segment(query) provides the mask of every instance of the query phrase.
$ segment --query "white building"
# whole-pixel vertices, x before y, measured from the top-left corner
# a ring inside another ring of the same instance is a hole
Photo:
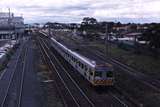
[[[0,13],[0,39],[15,39],[16,37],[17,36],[22,35],[24,32],[24,21],[23,17],[15,17],[13,13],[1,12]]]

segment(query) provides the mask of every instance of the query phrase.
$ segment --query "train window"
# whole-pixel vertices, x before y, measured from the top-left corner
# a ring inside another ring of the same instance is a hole
[[[107,73],[106,71],[106,77],[113,77],[113,72],[112,71],[108,71]]]
[[[87,66],[85,64],[85,71],[87,71]]]
[[[75,57],[75,62],[77,62],[77,59]]]
[[[89,73],[92,77],[93,74],[92,69],[89,69]]]
[[[89,72],[92,72],[92,70],[93,69],[89,68]]]
[[[91,77],[93,74],[92,70],[90,73]]]
[[[84,64],[81,65],[82,69],[84,68]]]
[[[102,77],[102,72],[95,72],[95,77],[98,76],[98,77]]]
[[[89,75],[89,79],[90,81],[90,77]]]

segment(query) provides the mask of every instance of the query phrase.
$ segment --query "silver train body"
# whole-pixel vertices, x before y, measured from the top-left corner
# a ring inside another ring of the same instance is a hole
[[[82,76],[94,86],[112,86],[114,85],[113,66],[107,63],[98,65],[97,63],[96,65],[96,62],[89,59],[69,49],[65,46],[63,45],[53,38],[51,38],[53,42],[52,41],[52,45],[57,52],[69,63],[79,72]]]

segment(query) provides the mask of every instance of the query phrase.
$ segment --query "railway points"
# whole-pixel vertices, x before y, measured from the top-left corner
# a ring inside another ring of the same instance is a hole
[[[142,104],[146,102],[141,103],[138,99],[144,100],[145,100],[144,97],[139,97],[137,100],[136,98],[135,100],[135,96],[139,95],[138,96],[142,94],[140,93],[146,93],[146,96],[148,92],[152,92],[153,94],[159,92],[158,90],[160,90],[154,86],[158,85],[159,84],[154,85],[149,83],[149,81],[151,81],[154,83],[157,83],[152,81],[152,79],[147,78],[149,79],[143,77],[143,74],[142,76],[138,74],[136,70],[136,72],[130,71],[130,70],[126,72],[126,74],[123,70],[123,72],[121,71],[119,70],[117,70],[123,73],[124,72],[125,74],[123,74],[125,77],[125,78],[129,78],[131,79],[130,82],[134,81],[134,85],[136,83],[137,85],[138,86],[134,88],[137,90],[139,90],[139,86],[140,87],[144,89],[136,93],[134,92],[132,92],[136,94],[129,93],[131,92],[128,93],[128,90],[133,91],[131,87],[129,90],[129,87],[125,89],[123,89],[121,85],[120,87],[119,81],[118,83],[119,85],[117,86],[116,84],[116,86],[118,90],[122,93],[123,93],[122,96],[123,94],[126,98],[127,99],[134,103],[134,104],[138,106],[140,105],[144,105]],[[80,53],[87,56],[88,57],[92,59],[95,59],[106,61],[108,62],[109,61],[105,60],[105,56],[103,55],[102,57],[102,53],[99,52],[98,49],[93,50],[95,51],[91,50],[95,48],[90,49],[92,48],[89,47],[86,47],[79,45],[78,50],[74,50],[77,48],[77,44],[74,44],[74,41],[70,41],[63,39],[59,38],[62,36],[57,37],[56,35],[52,36],[54,37],[59,41],[64,44],[68,47],[72,48],[71,49]],[[129,76],[127,73],[128,72],[132,73],[130,74],[135,74],[139,76],[140,76],[141,79],[140,79],[136,77],[133,80],[134,76],[134,75]],[[126,70],[126,68],[117,68],[119,69]],[[117,80],[122,82],[123,79],[119,80],[119,79]],[[117,73],[117,77],[119,75],[118,71]],[[114,65],[118,67],[120,65]],[[143,87],[148,87],[147,91],[146,88]],[[95,57],[96,55],[97,57],[97,58]],[[87,54],[90,53],[89,55]],[[134,98],[132,98],[133,96]],[[84,50],[86,51],[83,51]],[[146,82],[143,82],[144,81]],[[136,81],[135,80],[136,79]]]
[[[13,3],[17,0],[11,0],[7,1],[3,0],[0,3],[0,82],[0,107],[159,107],[160,105],[160,24],[160,20],[158,17],[160,8],[156,8],[160,3],[158,0],[153,0],[150,2],[143,0],[129,0],[121,1],[117,0],[113,1],[97,0],[82,0],[78,1],[74,0],[69,1],[65,0],[58,1],[54,0],[34,0],[30,2],[26,0],[19,1],[19,4]]]
[[[30,94],[35,90],[34,88],[28,89],[29,84],[39,84],[33,87],[39,87],[39,89],[37,88],[41,97],[43,95],[43,91],[40,87],[40,84],[55,84],[55,88],[52,90],[57,90],[56,96],[59,96],[60,101],[62,106],[71,106],[83,107],[81,106],[96,107],[100,106],[103,107],[108,106],[131,107],[138,107],[144,105],[136,99],[127,92],[121,86],[117,85],[116,80],[114,86],[110,87],[95,87],[81,74],[79,72],[74,66],[70,64],[71,60],[65,59],[63,55],[59,53],[58,49],[62,48],[56,48],[53,42],[57,43],[58,42],[62,44],[58,46],[62,46],[65,50],[66,49],[71,46],[71,50],[65,52],[75,53],[73,59],[76,57],[86,59],[89,64],[91,60],[91,62],[95,67],[93,60],[97,61],[96,64],[106,63],[104,62],[110,63],[104,57],[104,55],[98,50],[94,51],[86,47],[86,45],[83,45],[76,49],[76,45],[73,45],[71,42],[66,44],[65,40],[58,39],[56,42],[52,38],[48,38],[45,33],[36,32],[32,38],[26,40],[28,45],[23,45],[24,48],[22,49],[22,45],[20,46],[21,48],[16,51],[20,53],[22,52],[20,50],[24,50],[20,56],[19,60],[15,58],[17,58],[19,54],[15,54],[15,57],[9,62],[8,67],[2,74],[1,77],[1,81],[7,80],[8,78],[9,82],[5,84],[8,84],[8,88],[6,91],[1,89],[1,92],[5,91],[4,97],[1,97],[2,101],[1,107],[5,107],[6,106],[11,107],[13,104],[18,107],[27,107],[30,103],[30,106],[38,107],[39,103],[33,98],[36,94]],[[35,52],[34,48],[36,48],[42,56],[41,60],[45,63],[51,73],[49,73],[49,78],[42,81],[42,83],[38,80],[36,80],[37,76],[35,72],[34,65],[36,60],[33,56],[34,54],[33,49]],[[8,73],[7,69],[11,70],[10,69],[15,66],[16,70],[12,70],[12,73]],[[131,69],[126,67],[121,70],[126,69],[130,71]],[[81,51],[81,47],[82,48],[88,51]],[[141,81],[140,76],[136,81]],[[18,64],[12,64],[17,61]],[[27,99],[32,99],[31,101],[27,101]],[[26,47],[28,51],[25,53]],[[132,71],[136,75],[140,75]],[[15,87],[19,87],[17,91]],[[44,98],[40,97],[41,101]],[[91,54],[88,56],[89,53],[93,53]],[[18,79],[14,79],[18,77]]]
[[[52,97],[60,96],[56,98],[61,103],[60,106],[81,107],[97,107],[99,106],[104,107],[108,106],[123,107],[137,107],[145,105],[144,101],[139,101],[143,97],[135,98],[142,94],[132,94],[135,92],[130,92],[130,87],[126,88],[126,84],[128,80],[125,82],[121,82],[124,80],[118,77],[122,77],[126,78],[130,78],[129,82],[136,81],[133,85],[137,89],[141,88],[148,87],[148,90],[141,91],[146,93],[150,90],[149,92],[154,93],[159,93],[158,81],[155,82],[144,75],[137,73],[134,69],[129,67],[122,63],[121,63],[114,59],[107,60],[104,54],[97,49],[89,48],[93,46],[85,44],[78,46],[72,42],[65,42],[69,40],[67,40],[60,38],[55,35],[49,38],[44,32],[39,32],[35,31],[29,39],[25,39],[26,43],[20,46],[21,48],[16,51],[20,54],[15,54],[15,56],[8,65],[8,68],[1,74],[0,85],[2,85],[3,81],[9,81],[5,83],[8,90],[5,90],[5,84],[0,92],[2,93],[5,92],[0,99],[2,107],[10,107],[14,105],[16,107],[25,107],[29,106],[37,107],[44,104],[44,102],[40,103],[33,97],[38,96],[33,91],[38,90],[39,101],[43,100],[42,96],[45,88],[49,86],[54,85],[50,90],[51,91],[53,90],[57,92]],[[37,73],[37,67],[34,68],[36,62],[39,58],[36,59],[35,56],[40,54],[42,62],[45,64],[50,73],[48,73],[46,78],[41,80],[41,76],[46,74],[41,74]],[[105,70],[106,75],[95,71],[99,70]],[[45,97],[48,101],[51,97]],[[34,87],[29,88],[31,83]],[[18,64],[13,65],[16,60]],[[114,65],[115,70],[112,69],[112,65]],[[95,84],[96,78],[99,82]],[[42,89],[41,84],[46,87]],[[88,76],[88,74],[92,75],[93,77]],[[10,73],[6,72],[8,71],[13,71]],[[121,71],[121,76],[120,74],[118,71]],[[38,54],[34,49],[39,52]],[[49,105],[53,105],[53,101],[52,103]],[[147,82],[146,79],[149,79]],[[99,67],[98,69],[95,67]],[[84,71],[82,70],[84,67]],[[148,83],[151,82],[152,84]],[[87,71],[87,73],[84,72]],[[18,87],[18,89],[15,88]]]
[[[111,101],[112,102],[112,100],[115,102],[115,104],[113,103],[113,105],[116,105],[116,103],[120,106],[121,105],[121,106],[127,106],[128,105],[128,103],[126,103],[126,101],[123,102],[124,99],[122,100],[122,99],[119,99],[119,97],[117,97],[115,98],[115,96],[113,96],[111,94],[110,99],[109,98],[107,98],[109,96],[107,95],[107,97],[105,97],[104,98],[101,96],[102,97],[101,99],[102,99],[102,102],[104,100],[104,101],[107,101],[105,99],[108,99],[108,102],[110,102]],[[66,65],[67,66],[66,64],[64,64],[64,63],[68,63],[66,61],[65,62],[61,59],[61,61],[60,61],[62,64],[61,65]],[[74,79],[77,82],[78,79],[77,77],[75,77],[72,74],[71,75]],[[74,68],[72,68],[72,70],[68,70],[68,67],[66,67],[64,66],[67,71],[73,71]],[[44,43],[46,43],[47,44],[48,43],[48,44],[51,44],[46,41]],[[105,104],[104,105],[103,104],[100,104],[100,105],[105,106]],[[98,97],[98,96],[100,97],[99,95],[95,95],[96,96]],[[96,98],[91,98],[91,99],[95,99],[96,100]],[[97,102],[97,106],[100,102],[99,103]],[[82,89],[86,91],[86,89]],[[89,90],[87,90],[87,94]],[[41,40],[43,37],[41,37]],[[83,78],[83,77],[80,77],[80,78]],[[94,94],[92,93],[94,97]],[[130,104],[132,105],[131,103],[129,103]],[[49,52],[48,50],[47,52]],[[63,64],[62,62],[64,62]],[[80,85],[80,83],[78,85]],[[88,88],[88,86],[86,88]],[[116,98],[118,98],[117,100]],[[49,49],[49,48],[46,48]],[[57,57],[57,54],[56,54]],[[49,55],[46,55],[49,56]],[[89,85],[89,84],[86,84]],[[123,102],[123,105],[122,102]],[[110,105],[110,103],[109,104]],[[112,105],[112,103],[111,104]],[[59,59],[59,58],[58,58]],[[62,62],[61,62],[62,61]],[[68,65],[69,66],[69,65]],[[70,68],[70,67],[69,68]],[[75,72],[76,72],[76,71]],[[75,74],[74,74],[75,75]],[[77,74],[76,75],[77,75]],[[76,79],[75,79],[76,78]],[[83,80],[84,81],[84,80]],[[84,83],[84,82],[83,83]],[[84,88],[84,87],[83,87]],[[104,95],[105,96],[105,95]],[[118,100],[119,99],[119,100]],[[125,103],[124,102],[125,102]],[[120,104],[120,105],[119,104]],[[125,104],[125,105],[124,105]]]
[[[44,46],[44,44],[42,45],[40,46],[44,49],[42,50],[44,51],[46,55],[49,59],[51,63],[52,67],[55,67],[53,68],[57,71],[56,72],[58,75],[64,86],[67,90],[71,96],[73,100],[77,107],[78,106],[79,107],[83,105],[81,104],[84,104],[83,106],[88,106],[87,105],[93,107],[94,107],[94,105],[88,98],[84,93],[79,87],[67,72],[65,71],[64,67],[62,70],[66,72],[65,73],[66,73],[68,74],[65,74],[65,76],[66,79],[64,79],[64,77],[60,77],[63,75],[59,73],[60,70],[57,70],[57,68],[52,61],[50,57],[45,49],[46,48],[48,47],[45,47],[45,48],[41,46]],[[70,83],[67,82],[66,84],[66,80],[67,80],[69,79],[73,84],[69,86],[67,85]],[[71,90],[68,88],[70,87],[74,87],[77,89],[72,90],[72,93]],[[83,101],[81,103],[78,101]],[[77,95],[75,94],[78,94],[79,93],[78,97]],[[73,96],[76,95],[77,97]],[[83,100],[85,99],[88,101]],[[41,42],[45,43],[43,41]],[[86,105],[85,105],[85,103],[86,101]],[[77,90],[78,87],[78,92]],[[40,41],[39,43],[41,43]],[[79,97],[81,98],[78,98]]]

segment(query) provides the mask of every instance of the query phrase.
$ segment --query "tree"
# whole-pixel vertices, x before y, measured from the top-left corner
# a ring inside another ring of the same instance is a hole
[[[82,23],[82,25],[93,25],[97,24],[97,20],[96,19],[91,17],[92,18],[88,17],[84,17]]]
[[[107,27],[108,34],[109,33],[113,31],[114,22],[107,22],[103,21],[103,23],[102,21],[99,27],[101,31],[101,32],[105,33],[106,31],[106,25]]]
[[[160,24],[151,24],[149,28],[148,27],[148,31],[147,29],[143,34],[143,39],[147,41],[149,41],[150,50],[151,48],[156,55],[158,54],[157,51],[160,47]]]
[[[117,28],[118,27],[121,27],[122,26],[121,22],[120,22],[116,23]]]
[[[85,31],[86,33],[86,35],[82,35],[86,38],[88,38],[93,39],[95,34],[95,32],[96,34],[98,29],[99,29],[97,20],[96,19],[91,17],[92,18],[88,17],[84,17],[86,18],[83,18],[83,20],[81,24],[81,26],[79,30],[83,32]]]

